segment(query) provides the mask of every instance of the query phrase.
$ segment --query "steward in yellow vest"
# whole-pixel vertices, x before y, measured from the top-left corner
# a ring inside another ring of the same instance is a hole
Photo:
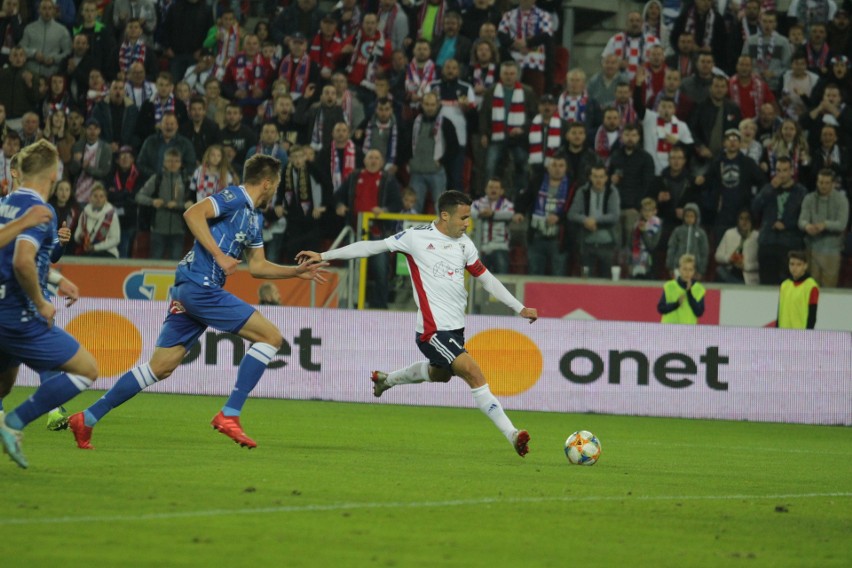
[[[779,297],[777,327],[791,329],[811,329],[815,328],[819,291],[818,283],[807,272],[808,265],[805,253],[801,251],[792,251],[788,252],[790,277],[781,284]]]
[[[661,323],[697,324],[698,318],[703,315],[705,308],[704,300],[705,290],[701,283],[693,280],[695,273],[695,259],[693,255],[683,254],[679,262],[679,276],[675,279],[666,282],[657,309],[662,316]]]

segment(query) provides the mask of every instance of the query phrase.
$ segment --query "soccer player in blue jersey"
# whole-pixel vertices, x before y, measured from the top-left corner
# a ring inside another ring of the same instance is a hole
[[[323,282],[322,269],[328,263],[306,262],[296,266],[282,266],[266,261],[262,241],[263,212],[274,195],[280,182],[281,163],[271,156],[255,155],[244,166],[244,186],[231,186],[197,203],[184,213],[185,220],[196,240],[194,247],[178,265],[171,302],[151,359],[123,375],[105,395],[85,411],[71,416],[69,422],[79,448],[90,450],[93,427],[103,416],[147,387],[170,376],[183,359],[186,353],[208,326],[238,335],[253,343],[239,366],[235,387],[223,408],[212,420],[212,426],[242,446],[254,448],[257,444],[243,432],[239,419],[243,405],[283,342],[282,334],[273,324],[251,306],[223,289],[226,277],[234,273],[245,251],[251,274],[256,278],[275,279],[298,278]]]
[[[71,336],[53,325],[55,308],[43,292],[51,262],[57,260],[56,252],[61,252],[55,215],[49,221],[25,230],[11,243],[0,249],[0,398],[9,392],[17,376],[19,366],[23,363],[39,372],[54,370],[61,371],[43,382],[32,396],[0,420],[0,440],[6,453],[23,469],[29,464],[21,450],[21,430],[33,420],[66,402],[90,386],[97,377],[97,367],[94,357]],[[57,178],[59,158],[56,148],[44,139],[25,148],[20,154],[21,187],[0,203],[0,225],[25,216],[30,209],[44,205]]]

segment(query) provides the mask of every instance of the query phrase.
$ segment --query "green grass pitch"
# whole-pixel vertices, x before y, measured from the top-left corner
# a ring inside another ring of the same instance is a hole
[[[21,471],[5,456],[0,456],[0,563],[8,567],[199,566],[248,567],[450,566],[455,567],[670,566],[827,567],[852,565],[852,441],[849,428],[524,412],[509,412],[515,423],[531,431],[531,454],[522,460],[479,410],[251,399],[242,417],[247,433],[258,441],[258,450],[244,450],[208,426],[222,402],[221,398],[142,394],[110,415],[94,431],[95,452],[77,450],[70,432],[47,432],[42,419],[28,427],[23,444],[31,469]],[[593,467],[571,466],[561,448],[568,433],[587,428],[600,437],[604,451]],[[4,401],[9,410],[32,391],[21,387]],[[92,391],[71,402],[69,409],[78,410],[101,394]]]

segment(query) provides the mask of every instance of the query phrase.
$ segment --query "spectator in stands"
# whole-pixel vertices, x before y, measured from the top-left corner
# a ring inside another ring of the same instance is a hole
[[[165,151],[173,148],[181,155],[182,169],[186,172],[192,171],[196,163],[196,157],[191,141],[178,134],[178,122],[174,113],[167,111],[160,122],[158,132],[148,137],[143,143],[138,156],[137,166],[146,179],[160,172],[163,168]]]
[[[695,152],[698,158],[698,163],[703,170],[717,156],[721,153],[724,139],[729,131],[737,129],[741,119],[739,107],[727,98],[728,88],[728,81],[722,76],[716,75],[713,79],[710,90],[710,98],[696,106],[690,118],[690,129],[695,141]]]
[[[606,107],[614,103],[616,87],[619,82],[628,80],[625,72],[621,71],[619,65],[620,59],[614,53],[601,57],[601,70],[590,78],[587,85],[587,91],[590,98],[594,100],[602,107]]]
[[[566,226],[569,220],[567,216],[572,203],[572,180],[568,173],[568,162],[564,155],[558,153],[553,156],[540,175],[532,179],[526,190],[519,195],[516,204],[514,222],[519,223],[529,221],[529,228],[527,238],[527,254],[530,274],[564,276],[568,273],[568,259],[571,243],[566,242],[567,235]]]
[[[383,170],[384,163],[379,151],[374,149],[366,153],[363,169],[353,169],[334,194],[335,209],[338,216],[347,218],[350,225],[355,226],[358,214],[368,212],[379,214],[386,212],[398,212],[401,208],[401,192],[395,177]],[[368,287],[368,304],[375,309],[387,309],[389,270],[389,254],[371,256],[368,262],[375,283]],[[374,222],[371,227],[370,240],[379,240],[386,236],[382,230],[381,223]]]
[[[762,187],[766,179],[765,175],[753,160],[741,152],[741,134],[735,129],[728,129],[724,135],[724,151],[710,163],[705,174],[696,178],[696,184],[703,189],[705,203],[714,228],[714,235],[718,240],[729,229],[736,225],[739,212],[749,207],[755,190]]]
[[[365,120],[365,107],[359,97],[355,95],[355,90],[351,90],[346,74],[341,72],[335,72],[331,78],[331,82],[335,89],[335,94],[337,99],[337,103],[342,109],[344,118],[351,131],[357,128]]]
[[[647,61],[648,52],[651,46],[659,43],[659,38],[643,33],[644,24],[642,16],[639,12],[632,11],[627,14],[626,28],[609,39],[603,51],[602,56],[613,54],[620,59],[620,68],[627,73],[629,78],[633,79],[637,69]],[[676,38],[671,38],[676,42]]]
[[[290,36],[289,53],[282,60],[278,72],[278,77],[286,81],[291,98],[295,101],[304,96],[307,88],[311,84],[316,85],[320,82],[320,70],[318,65],[311,60],[307,52],[307,40],[299,31]]]
[[[784,156],[790,158],[793,168],[793,177],[794,181],[809,179],[810,156],[809,145],[804,133],[796,122],[790,119],[784,119],[780,127],[766,145],[763,159],[760,164],[761,168],[771,177],[775,175],[775,166],[779,157]]]
[[[675,115],[681,120],[688,123],[691,119],[692,113],[696,105],[683,91],[680,71],[673,69],[667,69],[665,75],[663,89],[656,96],[651,107],[654,111],[659,109],[659,101],[664,97],[672,98],[675,102]],[[725,83],[727,93],[727,82],[726,85]]]
[[[119,62],[116,57],[117,47],[112,31],[107,30],[107,26],[98,20],[98,9],[96,0],[83,0],[80,5],[81,21],[80,25],[73,28],[73,36],[84,34],[88,36],[90,49],[94,56],[94,67],[102,71],[106,79],[113,77]],[[132,40],[134,45],[141,35],[141,26],[138,26],[138,36]],[[144,59],[144,51],[141,59]]]
[[[424,95],[421,101],[422,113],[415,118],[411,131],[411,143],[406,147],[411,149],[411,155],[408,163],[411,176],[410,186],[418,195],[417,210],[424,213],[427,193],[431,196],[433,207],[437,204],[439,196],[447,189],[447,178],[443,164],[446,155],[459,152],[458,138],[453,123],[445,118],[440,110],[437,93],[431,92]]]
[[[376,110],[372,118],[367,121],[360,129],[365,133],[362,146],[364,156],[372,149],[378,150],[382,156],[386,169],[391,175],[395,175],[397,171],[399,138],[400,130],[393,112],[392,102],[385,97],[377,101]]]
[[[226,69],[240,49],[241,39],[241,30],[234,10],[226,6],[222,11],[216,23],[207,33],[203,45],[204,49],[211,51],[217,68]]]
[[[674,229],[668,243],[667,250],[666,265],[673,275],[677,276],[678,261],[683,255],[688,254],[694,256],[696,273],[699,278],[706,272],[709,252],[709,244],[707,235],[700,225],[700,209],[695,203],[689,203],[684,206],[683,217],[683,224]]]
[[[175,115],[179,124],[184,124],[188,121],[187,110],[183,105],[179,104],[174,94],[174,82],[170,72],[161,72],[156,79],[155,92],[151,98],[142,103],[140,108],[136,135],[143,141],[155,133],[156,125],[160,123],[165,113],[169,112]]]
[[[682,79],[686,79],[695,73],[696,57],[698,53],[696,47],[693,33],[682,32],[673,53],[666,58],[666,66],[670,69],[676,70],[680,72]]]
[[[430,46],[436,64],[440,69],[448,59],[454,59],[460,63],[462,75],[467,75],[467,65],[471,58],[471,52],[472,44],[469,38],[459,35],[461,28],[461,16],[456,12],[449,12],[444,17],[443,33],[441,37],[433,39]]]
[[[827,24],[827,40],[833,53],[848,53],[850,45],[850,38],[852,38],[852,30],[850,27],[850,21],[848,8],[839,8],[835,13],[834,19]]]
[[[729,96],[732,101],[739,106],[743,118],[754,118],[763,104],[768,103],[775,103],[775,98],[767,82],[758,75],[753,72],[753,61],[750,55],[744,54],[737,59],[736,70],[736,75],[729,80]]]
[[[289,152],[290,147],[297,144],[302,131],[302,126],[297,123],[297,119],[295,115],[295,106],[292,99],[289,95],[278,95],[273,102],[273,108],[274,114],[270,121],[277,127],[279,135],[279,140],[285,150]]]
[[[744,45],[750,38],[760,35],[761,31],[761,22],[760,17],[762,9],[761,0],[748,0],[744,3],[744,9],[742,15],[737,22],[737,29],[742,33],[732,35],[733,46],[734,52],[738,54],[742,53]]]
[[[669,49],[669,36],[671,31],[670,27],[665,26],[662,16],[662,3],[658,0],[649,0],[645,5],[642,12],[643,22],[643,33],[657,37],[660,41],[660,46],[665,49]]]
[[[772,138],[780,127],[782,123],[782,118],[778,116],[777,108],[774,103],[767,102],[760,106],[758,117],[755,122],[757,127],[757,133],[755,139],[764,147],[769,144]]]
[[[152,41],[157,25],[157,11],[152,0],[115,0],[112,2],[113,10],[113,18],[112,23],[113,29],[117,31],[119,35],[124,32],[125,28],[129,21],[135,19],[139,21],[142,27],[144,35],[143,38],[147,45],[153,45]]]
[[[408,110],[405,114],[406,117],[413,117],[424,94],[430,90],[432,83],[437,80],[437,68],[431,57],[431,48],[428,42],[422,38],[415,42],[413,52],[413,58],[407,68],[405,81],[406,99],[409,103]]]
[[[212,12],[203,0],[175,0],[174,4],[165,12],[161,40],[166,56],[170,61],[170,68],[171,76],[177,78],[183,77],[187,69],[196,62],[202,48],[208,32],[213,25]]]
[[[839,137],[837,127],[827,124],[821,127],[820,145],[812,150],[811,176],[805,185],[809,188],[815,188],[817,184],[817,176],[825,167],[835,172],[835,189],[844,189],[850,170],[850,159],[848,149],[841,147],[838,143]]]
[[[120,258],[129,258],[132,254],[134,242],[138,227],[138,209],[135,198],[142,186],[143,182],[140,172],[135,164],[135,157],[131,146],[122,146],[118,153],[118,159],[108,185],[109,189],[108,196],[109,201],[117,209],[121,232],[121,239],[118,246],[118,250]]]
[[[41,104],[40,113],[42,120],[46,121],[48,116],[58,111],[66,114],[73,102],[67,87],[67,82],[65,76],[61,74],[56,74],[49,77],[48,90]]]
[[[676,144],[683,144],[690,150],[694,141],[688,125],[675,116],[675,103],[673,99],[663,97],[660,101],[658,111],[648,110],[644,108],[641,84],[643,68],[637,74],[637,85],[634,91],[634,101],[639,117],[642,121],[645,150],[654,158],[655,168],[655,175],[659,175],[668,163],[668,151]]]
[[[206,101],[203,97],[196,95],[191,98],[189,106],[189,120],[179,127],[179,133],[191,142],[196,157],[203,156],[208,148],[212,145],[221,143],[221,131],[216,122],[207,117]]]
[[[751,214],[748,209],[739,212],[736,226],[728,229],[721,238],[715,253],[716,267],[716,282],[735,283],[751,285],[759,284],[758,259],[758,232],[753,229]]]
[[[640,136],[638,126],[634,123],[626,125],[622,132],[621,145],[610,155],[609,169],[611,176],[611,183],[619,188],[620,202],[631,204],[634,209],[638,206],[642,198],[649,195],[652,191],[655,174],[655,165],[653,157],[646,151],[639,146]],[[624,214],[620,225],[627,228],[619,234],[626,236],[628,229],[637,221],[638,215],[631,214]]]
[[[20,136],[17,131],[10,130],[6,135],[3,141],[2,148],[0,151],[0,196],[4,197],[10,193],[13,187],[12,164],[12,158],[21,150],[21,141]]]
[[[498,35],[500,43],[508,49],[509,54],[518,64],[521,70],[521,81],[530,86],[537,95],[541,95],[551,90],[552,44],[556,29],[550,13],[535,5],[536,0],[520,0],[518,7],[508,11],[504,14],[498,26]]]
[[[782,80],[782,89],[779,103],[784,116],[797,120],[808,112],[807,106],[812,92],[819,81],[819,76],[807,69],[807,54],[799,48],[793,55],[791,62],[791,69],[784,72]]]
[[[809,112],[800,117],[801,126],[808,132],[808,141],[813,148],[819,146],[819,139],[821,135],[820,126],[824,124],[837,126],[842,135],[841,141],[843,146],[848,148],[852,137],[852,108],[845,103],[838,87],[832,84],[824,89],[820,103]]]
[[[711,53],[701,53],[697,55],[695,73],[682,80],[682,90],[695,104],[699,104],[709,97],[709,91],[714,75],[714,59]]]
[[[342,36],[344,40],[357,32],[362,24],[363,14],[361,8],[356,0],[341,0],[336,5],[331,15],[338,21],[338,25]]]
[[[645,106],[653,108],[658,94],[662,92],[664,87],[667,68],[665,63],[664,51],[662,45],[654,45],[648,51],[648,60],[645,66],[645,79],[644,83],[645,95]]]
[[[409,37],[410,33],[408,17],[404,10],[396,0],[379,0],[378,15],[379,20],[378,24],[383,34],[390,42],[393,50],[402,49],[408,46],[411,41]]]
[[[5,111],[5,126],[12,128],[20,126],[22,117],[28,110],[36,107],[39,96],[38,89],[38,82],[34,77],[32,72],[24,68],[26,57],[24,50],[19,47],[13,47],[10,51],[9,58],[10,62],[8,66],[0,70],[0,84],[4,85],[0,92],[0,101]]]
[[[278,251],[284,250],[284,261],[291,262],[297,253],[303,250],[311,250],[308,245],[317,244],[331,234],[337,225],[331,217],[337,218],[333,210],[333,197],[330,186],[322,184],[318,181],[315,170],[308,161],[310,147],[293,146],[290,151],[289,160],[284,172],[274,203],[274,211],[276,218],[286,217],[286,238],[275,238],[270,249],[270,258],[274,258]],[[267,217],[271,221],[275,220]]]
[[[804,47],[804,51],[806,56],[807,70],[821,77],[828,75],[828,69],[832,55],[831,49],[827,41],[827,32],[826,25],[822,23],[815,23],[810,27],[810,31],[808,35],[808,40]]]
[[[336,192],[352,172],[363,165],[363,156],[360,147],[353,142],[350,135],[351,130],[345,122],[339,122],[333,127],[330,143],[321,150],[317,164],[320,173],[319,178],[326,186],[330,187],[332,192]]]
[[[479,114],[479,130],[482,134],[480,142],[483,148],[487,149],[485,174],[488,179],[494,178],[499,163],[505,164],[506,157],[510,155],[514,167],[511,187],[520,189],[527,186],[527,163],[529,156],[527,145],[530,123],[536,112],[536,97],[531,88],[519,82],[519,66],[512,60],[501,63],[499,82],[485,93]],[[510,196],[515,195],[517,191],[509,191]]]
[[[616,254],[618,247],[618,232],[619,213],[621,209],[619,191],[610,181],[605,166],[599,163],[592,166],[588,182],[578,188],[567,216],[569,222],[575,225],[575,231],[579,236],[579,247],[584,276],[605,277],[609,275],[613,266],[617,265]]]
[[[225,115],[225,125],[221,130],[221,142],[224,147],[226,158],[237,171],[242,171],[248,150],[257,144],[257,135],[254,130],[247,126],[243,120],[243,109],[239,104],[229,103],[226,108]]]
[[[680,34],[686,31],[692,33],[698,51],[712,54],[716,62],[720,63],[724,61],[727,52],[724,20],[712,4],[712,0],[694,0],[691,6],[687,4],[683,8],[673,27],[671,35],[671,43],[677,44]]]
[[[786,271],[785,258],[788,252],[802,248],[802,235],[798,228],[798,221],[801,211],[801,205],[807,190],[793,179],[793,166],[789,157],[783,156],[777,159],[775,166],[775,174],[771,181],[762,188],[752,203],[752,212],[755,218],[760,219],[759,258],[760,283],[776,285],[782,281]]]
[[[225,68],[216,65],[213,52],[207,48],[201,49],[200,58],[196,64],[189,67],[184,76],[183,81],[187,83],[193,93],[202,96],[206,93],[206,83],[208,79],[213,78],[220,80],[224,77]]]
[[[630,263],[630,274],[632,278],[641,279],[649,279],[653,277],[653,254],[659,245],[662,234],[662,222],[657,215],[657,207],[653,198],[647,197],[641,201],[641,214],[631,233]]]
[[[111,83],[107,99],[100,102],[95,105],[92,112],[92,117],[98,120],[102,130],[101,138],[110,144],[111,152],[116,155],[120,147],[127,145],[138,147],[141,143],[136,134],[136,126],[138,119],[138,109],[125,94],[125,85],[123,81],[116,80]]]
[[[281,162],[282,168],[286,166],[288,157],[286,152],[279,142],[279,136],[277,127],[272,122],[267,122],[261,128],[260,136],[257,145],[250,148],[246,155],[246,160],[256,154],[262,154],[274,157]]]
[[[77,244],[78,254],[85,256],[98,257],[119,258],[118,247],[121,240],[120,227],[117,211],[107,200],[107,191],[102,183],[96,181],[91,190],[90,198],[81,215],[74,234],[74,239]]]
[[[68,131],[67,126],[67,119],[65,113],[60,110],[48,115],[43,133],[44,138],[56,146],[61,162],[58,178],[62,178],[64,170],[70,162],[72,155],[72,150],[75,140]]]
[[[25,50],[28,59],[26,69],[35,74],[47,77],[58,72],[60,68],[60,63],[71,53],[71,37],[66,27],[54,20],[56,9],[52,0],[42,0],[39,4],[39,19],[29,24],[24,28],[23,37],[19,46]]]
[[[448,59],[443,66],[441,79],[433,84],[432,91],[438,94],[442,108],[441,115],[454,125],[459,147],[459,151],[454,154],[445,153],[444,165],[447,173],[447,188],[452,189],[458,189],[462,187],[462,173],[465,156],[465,152],[468,142],[467,121],[465,114],[475,106],[475,94],[471,85],[459,79],[460,73],[459,63],[454,59]]]
[[[97,119],[89,118],[85,122],[86,132],[85,138],[75,143],[72,149],[72,158],[69,164],[69,174],[76,179],[75,192],[76,201],[81,204],[88,203],[94,183],[105,183],[112,166],[112,152],[108,143],[100,138],[101,128]]]
[[[340,51],[341,55],[346,61],[346,72],[349,83],[353,88],[364,106],[368,106],[375,98],[375,88],[374,84],[377,74],[387,71],[390,67],[392,50],[390,42],[386,39],[378,28],[378,19],[376,14],[364,14],[360,29],[345,40]]]
[[[782,87],[782,77],[785,70],[789,68],[793,51],[789,41],[777,32],[777,15],[771,11],[764,11],[761,15],[761,33],[750,37],[743,48],[743,55],[748,55],[761,79],[765,81],[771,91],[776,92]]]
[[[275,284],[270,282],[264,282],[258,289],[258,305],[269,305],[278,306],[282,305],[282,301],[279,290]],[[273,257],[269,256],[268,258],[272,259]]]
[[[249,122],[255,117],[258,105],[267,97],[271,86],[273,71],[269,63],[260,52],[260,45],[257,36],[251,34],[244,37],[243,51],[238,53],[227,67],[222,85],[223,93],[229,98],[236,101],[243,110],[243,119]]]
[[[320,30],[313,37],[310,48],[310,54],[311,60],[319,66],[321,78],[326,81],[330,78],[336,66],[343,39],[337,28],[337,20],[330,15],[325,15],[320,22]]]
[[[325,85],[322,90],[319,102],[314,104],[305,115],[305,128],[303,134],[302,142],[317,151],[328,145],[335,124],[347,121],[343,109],[339,103],[336,88],[332,85]]]
[[[656,200],[658,204],[658,214],[662,222],[662,230],[659,245],[655,257],[663,256],[656,264],[660,267],[665,267],[665,255],[671,234],[676,227],[682,224],[684,206],[688,203],[698,201],[698,194],[694,179],[687,166],[687,158],[685,149],[681,146],[674,146],[669,153],[669,166],[665,168],[659,178],[655,178],[655,186],[651,194],[656,194]]]
[[[814,329],[816,324],[817,310],[819,298],[819,288],[818,284],[808,271],[808,261],[806,251],[797,250],[787,253],[787,267],[790,277],[782,282],[779,295],[777,327],[791,329]]]
[[[496,28],[500,23],[502,16],[502,12],[494,3],[489,0],[475,0],[462,10],[462,24],[461,35],[472,40],[479,38],[480,30],[483,24],[488,23],[492,25]]]
[[[417,39],[425,39],[431,43],[434,40],[440,38],[443,32],[444,15],[447,10],[447,2],[444,0],[424,0],[420,5],[419,13],[416,19],[416,25]]]
[[[559,96],[558,103],[558,112],[561,119],[566,123],[580,122],[585,126],[588,136],[593,136],[602,120],[602,115],[599,103],[591,98],[586,89],[586,74],[581,68],[574,68],[566,74],[566,91]]]
[[[49,204],[53,207],[56,212],[57,227],[62,227],[63,223],[73,234],[76,230],[78,220],[81,212],[81,208],[74,198],[71,182],[67,180],[60,180],[57,184],[55,191],[49,200]]]
[[[740,121],[739,128],[741,136],[741,152],[755,161],[755,163],[759,163],[763,155],[763,145],[756,139],[757,133],[757,122],[753,119],[744,119]]]
[[[208,197],[237,182],[237,177],[232,171],[229,163],[226,159],[222,147],[216,144],[208,147],[203,155],[200,166],[196,167],[189,181],[190,198],[195,202],[199,202]]]
[[[576,187],[585,184],[588,178],[592,165],[596,164],[601,162],[595,153],[593,149],[588,146],[587,139],[586,129],[584,125],[580,123],[572,123],[568,125],[565,137],[567,141],[567,145],[563,146],[564,150],[564,154],[568,163],[568,174]]]
[[[620,117],[617,109],[611,107],[605,109],[603,115],[603,122],[596,133],[594,139],[594,152],[603,163],[608,166],[610,157],[613,151],[617,148],[621,138]]]
[[[300,32],[306,37],[314,38],[320,28],[320,23],[325,14],[319,9],[317,0],[299,0],[291,2],[275,19],[270,28],[272,41],[279,45],[296,32]]]
[[[133,103],[138,109],[157,94],[157,89],[155,84],[146,80],[146,71],[144,67],[141,63],[137,62],[130,65],[125,86],[125,93],[127,97],[131,99]],[[77,51],[77,42],[78,38],[86,36],[76,36],[75,41],[74,50]]]
[[[485,190],[485,195],[471,204],[471,216],[476,222],[476,246],[480,253],[482,261],[491,272],[497,274],[507,274],[509,270],[509,243],[510,239],[509,226],[514,216],[514,203],[505,197],[505,193],[501,180],[495,177],[488,180]]]
[[[182,212],[193,204],[181,169],[182,157],[180,150],[176,148],[170,148],[164,152],[163,168],[150,177],[136,196],[136,202],[141,205],[154,207],[154,215],[151,227],[151,236],[150,259],[159,260],[165,255],[166,260],[177,260],[181,258],[184,246],[185,226]]]
[[[678,260],[678,269],[675,277],[664,285],[663,292],[657,307],[658,312],[662,315],[661,322],[676,324],[697,324],[698,319],[703,315],[705,308],[704,298],[705,290],[701,283],[695,280],[700,276],[696,273],[696,258],[690,254],[684,254]]]
[[[225,115],[227,106],[230,102],[221,95],[221,82],[215,78],[211,77],[205,81],[205,90],[204,97],[207,107],[207,117],[215,121],[220,128],[224,128],[225,124]]]
[[[789,5],[787,13],[788,18],[802,26],[807,35],[812,25],[817,24],[826,24],[834,18],[838,8],[835,0],[792,0]]]
[[[19,44],[23,36],[25,23],[27,23],[22,16],[19,6],[20,6],[19,0],[3,0],[2,7],[0,10],[0,48],[0,68],[4,67],[8,62],[8,57],[10,49]]]
[[[96,105],[106,100],[108,95],[109,89],[104,76],[100,69],[96,68],[92,68],[89,74],[88,89],[84,97],[81,97],[78,103],[81,107],[85,108],[87,116],[91,116],[93,110]]]
[[[540,174],[542,169],[552,156],[556,154],[562,145],[564,124],[556,112],[556,100],[552,95],[546,94],[539,99],[538,112],[530,124],[528,145],[529,151],[529,163],[533,174]]]
[[[837,287],[844,233],[849,220],[849,203],[845,193],[837,190],[834,171],[829,169],[822,169],[817,176],[816,191],[808,194],[804,197],[798,221],[798,228],[805,233],[805,244],[813,277],[824,288]]]

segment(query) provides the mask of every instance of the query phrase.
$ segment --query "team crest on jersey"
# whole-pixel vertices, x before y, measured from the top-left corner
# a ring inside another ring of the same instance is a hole
[[[232,201],[236,198],[236,194],[232,191],[228,189],[223,189],[220,193],[224,201],[228,202]]]
[[[169,307],[169,313],[172,314],[177,315],[185,313],[186,311],[182,303],[176,300],[171,300]]]

